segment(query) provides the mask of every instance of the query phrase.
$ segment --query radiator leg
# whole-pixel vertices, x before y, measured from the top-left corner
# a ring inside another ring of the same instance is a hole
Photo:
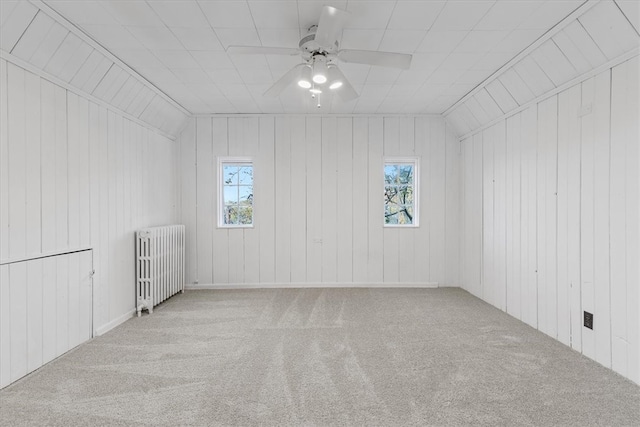
[[[140,305],[138,305],[137,308],[137,317],[141,317],[142,306]]]

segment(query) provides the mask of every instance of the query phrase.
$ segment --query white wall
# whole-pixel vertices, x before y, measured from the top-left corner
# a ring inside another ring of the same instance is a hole
[[[175,204],[179,179],[177,172],[177,144],[147,128],[141,126],[108,109],[4,60],[0,60],[0,262],[4,264],[16,260],[88,247],[93,248],[95,313],[94,326],[99,332],[127,317],[134,308],[135,279],[134,266],[134,230],[141,227],[171,223],[177,220]],[[2,280],[3,293],[12,284]]]
[[[187,282],[203,285],[284,285],[301,286],[317,284],[421,284],[458,285],[459,144],[442,118],[420,117],[374,117],[234,116],[197,118],[190,123],[180,138],[182,170],[182,221],[187,227]],[[250,229],[221,229],[216,227],[216,157],[227,155],[253,156],[255,171],[255,227]],[[419,156],[421,162],[420,203],[421,209],[420,228],[383,229],[383,187],[382,160],[384,156]]]
[[[462,174],[462,285],[468,291],[628,378],[640,384],[640,358],[639,231],[640,215],[638,210],[639,196],[639,61],[637,56],[507,118],[463,141],[461,166]],[[582,310],[594,313],[594,330],[582,326]]]

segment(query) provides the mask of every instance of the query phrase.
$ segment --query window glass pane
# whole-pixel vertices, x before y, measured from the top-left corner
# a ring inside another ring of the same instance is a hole
[[[399,165],[398,178],[399,183],[402,184],[407,184],[412,183],[413,177],[413,165],[403,164],[404,165]]]
[[[219,196],[221,207],[218,213],[219,217],[218,222],[219,226],[251,226],[253,223],[253,164],[249,161],[242,159],[235,159],[229,158],[228,161],[221,160],[219,168],[219,173],[222,179],[220,190],[222,192]]]
[[[239,176],[239,184],[249,184],[249,185],[253,184],[253,167],[251,166],[240,166],[239,169],[238,178]]]
[[[397,216],[398,216],[398,224],[410,224],[412,223],[412,219],[408,212],[407,213],[408,207],[403,207]]]
[[[398,206],[394,204],[387,204],[389,205],[385,205],[385,223],[388,224],[397,224],[398,222],[398,217],[397,219],[398,211]]]
[[[397,166],[395,165],[385,165],[384,169],[385,179],[385,183],[388,184],[393,184],[397,182]]]
[[[406,205],[408,204],[412,204],[413,202],[413,188],[409,186],[399,186],[398,189],[398,198],[399,202],[398,203]]]
[[[252,224],[252,207],[250,206],[248,207],[239,207],[238,212],[238,224],[248,225]]]
[[[398,192],[398,187],[394,186],[386,186],[385,189],[385,204],[397,204],[399,203]]]
[[[224,188],[224,204],[226,205],[237,204],[238,202],[238,187],[236,186],[231,186],[225,185]]]
[[[251,205],[253,201],[253,187],[251,186],[242,185],[240,186],[239,187],[239,196],[240,204],[243,205]]]
[[[225,206],[224,215],[224,224],[230,225],[234,224],[238,224],[238,207],[234,205],[232,206]]]
[[[225,165],[227,164],[223,165],[223,180],[224,184],[237,184],[238,182],[238,167],[234,165]]]
[[[386,225],[414,225],[418,223],[414,217],[415,205],[417,203],[415,189],[415,181],[416,163],[409,161],[402,161],[397,163],[389,162],[385,162],[384,167],[384,216]]]

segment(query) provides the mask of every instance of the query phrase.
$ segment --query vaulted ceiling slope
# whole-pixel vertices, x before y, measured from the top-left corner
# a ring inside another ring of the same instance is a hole
[[[0,0],[0,54],[14,60],[23,61],[25,66],[34,68],[54,81],[105,103],[129,117],[155,128],[170,137],[176,137],[188,118],[188,112],[96,43],[40,2]]]
[[[111,0],[43,0],[51,7],[193,114],[230,113],[442,113],[507,62],[581,5],[585,0],[239,0],[224,1],[204,0],[144,0],[133,1]],[[342,64],[341,69],[360,94],[359,98],[346,103],[328,98],[324,100],[322,109],[317,110],[313,101],[296,87],[290,87],[277,98],[263,97],[263,93],[281,76],[300,61],[298,57],[228,54],[225,49],[231,45],[253,45],[295,47],[311,25],[316,24],[325,3],[349,11],[350,15],[339,41],[342,48],[393,51],[413,54],[412,67],[406,71],[355,64]]]
[[[549,33],[527,52],[514,60],[467,95],[444,114],[461,136],[470,134],[500,118],[511,113],[539,98],[549,95],[584,75],[602,67],[608,67],[640,53],[640,2],[636,0],[599,1],[583,5],[574,17]]]

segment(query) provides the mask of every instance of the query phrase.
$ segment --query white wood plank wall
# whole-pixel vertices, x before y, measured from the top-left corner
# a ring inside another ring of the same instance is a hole
[[[109,110],[48,81],[5,60],[0,60],[0,263],[81,248],[93,248],[95,272],[95,328],[99,333],[129,315],[134,307],[135,280],[134,263],[134,231],[139,228],[176,222],[179,184],[178,144]],[[43,269],[43,275],[57,274]]]
[[[640,230],[639,181],[639,60],[636,56],[579,84],[546,99],[462,141],[461,175],[462,285],[468,291],[635,382],[640,383],[640,303],[638,270]],[[583,327],[583,311],[594,313],[594,330]],[[482,248],[478,250],[478,236],[482,236]]]
[[[91,286],[92,254],[90,250],[0,265],[0,389],[24,376],[92,337],[92,297]]]
[[[194,118],[180,137],[182,173],[181,212],[187,231],[187,283],[203,285],[302,286],[315,284],[344,285],[389,284],[458,286],[459,264],[458,218],[459,206],[459,143],[443,119],[435,117],[314,117],[292,116],[258,117],[217,117]],[[227,155],[251,156],[255,161],[255,227],[248,229],[221,229],[216,227],[217,190],[216,157]],[[407,229],[383,229],[383,190],[382,159],[386,156],[419,156],[421,163],[420,202],[421,210],[420,227]]]

